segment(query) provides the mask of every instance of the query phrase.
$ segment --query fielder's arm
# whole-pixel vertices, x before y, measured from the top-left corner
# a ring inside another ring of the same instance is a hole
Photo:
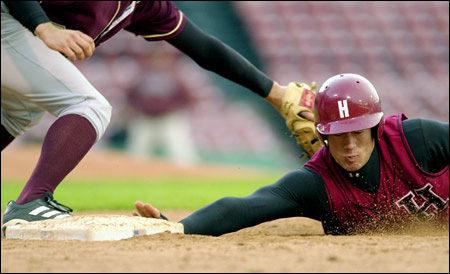
[[[171,44],[194,60],[199,65],[203,68],[216,73],[226,78],[251,90],[262,97],[267,97],[275,82],[258,69],[246,59],[232,48],[215,38],[205,33],[186,17],[186,24],[184,29],[177,37],[167,40]]]
[[[236,83],[249,89],[260,96],[273,105],[275,109],[281,112],[282,106],[282,99],[289,86],[283,86],[271,79],[247,60],[247,59],[230,47],[217,39],[205,33],[186,17],[186,24],[184,29],[177,37],[167,40],[171,44],[190,57],[203,68],[216,73]],[[314,122],[314,116],[309,112],[302,112],[300,115],[309,120]]]

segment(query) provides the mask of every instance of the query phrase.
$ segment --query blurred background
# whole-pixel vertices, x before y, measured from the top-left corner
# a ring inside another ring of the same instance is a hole
[[[403,112],[410,118],[419,117],[449,122],[449,1],[385,1],[313,1],[174,1],[180,10],[203,30],[228,44],[276,81],[285,85],[290,81],[317,82],[319,86],[329,77],[341,73],[358,73],[369,79],[379,92],[386,116]],[[250,91],[201,68],[166,42],[149,42],[123,31],[114,38],[98,47],[92,58],[75,63],[86,77],[109,101],[113,107],[112,121],[103,138],[93,149],[114,149],[138,157],[168,158],[181,165],[188,165],[203,162],[227,163],[279,168],[298,167],[300,151],[294,139],[285,135],[288,131],[282,118],[271,105]],[[19,138],[15,143],[41,143],[46,132],[55,118],[47,114],[43,122]]]

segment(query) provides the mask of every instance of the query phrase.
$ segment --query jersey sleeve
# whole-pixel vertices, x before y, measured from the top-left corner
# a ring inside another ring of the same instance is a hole
[[[244,197],[225,197],[214,202],[196,211],[191,215],[180,221],[184,226],[186,234],[194,234],[218,236],[269,221],[281,218],[296,217],[307,217],[321,221],[325,221],[324,217],[329,216],[329,208],[324,183],[320,176],[306,168],[302,167],[287,174],[273,184],[262,187],[257,190],[251,195]]]
[[[185,25],[185,15],[177,8],[173,2],[169,1],[140,1],[134,14],[133,23],[124,29],[138,36],[140,36],[149,41],[157,41],[170,39],[175,37],[181,33]]]
[[[438,172],[449,165],[449,125],[450,124],[432,120],[415,118],[417,119],[409,119],[403,121],[403,129],[406,139],[415,158],[420,167],[426,171],[432,173]]]
[[[268,96],[273,85],[273,81],[268,76],[235,50],[216,38],[204,32],[186,17],[184,30],[175,38],[166,41],[191,58],[201,67],[205,69],[213,72],[231,81],[249,89],[253,92],[264,98]]]

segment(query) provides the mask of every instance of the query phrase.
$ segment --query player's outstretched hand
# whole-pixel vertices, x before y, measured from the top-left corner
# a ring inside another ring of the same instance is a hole
[[[161,214],[160,211],[151,205],[147,203],[144,203],[140,201],[136,201],[134,204],[137,211],[138,212],[133,212],[133,216],[140,216],[150,218],[161,218]]]
[[[50,48],[54,50],[58,51],[65,55],[70,61],[74,62],[77,60],[81,60],[89,58],[93,54],[95,50],[95,44],[93,39],[89,36],[80,31],[60,28],[56,26],[50,22],[46,22],[41,24],[37,26],[35,30],[35,34]]]

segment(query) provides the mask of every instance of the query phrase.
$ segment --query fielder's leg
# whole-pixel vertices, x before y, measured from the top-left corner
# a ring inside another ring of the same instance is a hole
[[[46,192],[53,192],[66,175],[75,167],[88,152],[95,142],[97,134],[90,122],[85,118],[76,114],[71,114],[59,118],[52,124],[47,133],[44,140],[40,157],[38,162],[31,176],[16,202],[18,204],[24,204],[41,197]]]
[[[58,118],[50,128],[45,137],[40,158],[26,186],[20,195],[17,204],[24,204],[41,197],[46,192],[52,193],[63,179],[80,161],[96,141],[100,139],[109,123],[111,116],[111,107],[107,100],[94,88],[75,66],[58,52],[50,49],[39,39],[12,17],[2,2],[1,24],[1,67],[6,69],[1,69],[1,106],[2,110],[1,123],[12,136],[17,137],[39,122],[45,113],[49,112]]]

